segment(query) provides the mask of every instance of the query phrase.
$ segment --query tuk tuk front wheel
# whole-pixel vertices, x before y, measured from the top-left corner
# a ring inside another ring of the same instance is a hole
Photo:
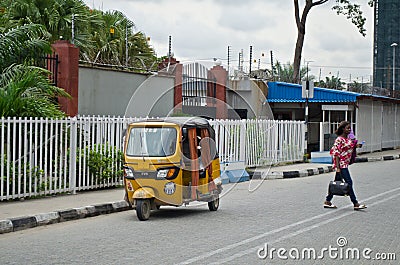
[[[210,211],[217,211],[217,210],[219,206],[219,197],[216,197],[215,199],[209,202],[208,203],[208,207]]]
[[[148,220],[150,216],[151,208],[151,204],[149,199],[139,199],[141,200],[136,200],[136,211],[138,219],[142,221]]]

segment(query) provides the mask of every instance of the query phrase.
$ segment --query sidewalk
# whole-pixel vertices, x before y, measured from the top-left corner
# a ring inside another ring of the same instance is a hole
[[[0,202],[0,234],[10,232],[21,230],[33,227],[94,216],[128,210],[130,209],[127,203],[123,200],[124,196],[124,187],[107,189],[96,191],[86,191],[78,192],[74,195],[60,195],[37,199],[29,199],[18,201],[5,202]],[[254,171],[253,178],[273,179],[280,178],[285,178],[302,177],[320,174],[328,172],[332,170],[331,164],[299,163],[268,168],[257,169]],[[392,160],[400,158],[400,149],[396,149],[359,155],[357,162],[367,162],[385,160]]]

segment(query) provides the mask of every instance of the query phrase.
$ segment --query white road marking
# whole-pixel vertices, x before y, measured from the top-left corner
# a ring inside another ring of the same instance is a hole
[[[352,214],[355,214],[356,211],[351,211],[327,220],[323,221],[288,234],[271,241],[265,242],[265,244],[269,244],[268,245],[276,243],[286,239],[288,239],[303,233],[322,226],[342,218]],[[234,260],[237,258],[253,253],[256,255],[256,251],[261,247],[259,246],[255,247],[253,247],[243,251],[234,254],[224,259],[219,260],[218,262],[210,263],[209,264],[217,265],[218,264],[223,264],[230,261]],[[399,196],[400,196],[400,194],[396,194],[376,202],[369,204],[369,206],[372,206],[377,205],[395,198]],[[351,206],[350,207],[346,207],[346,208],[350,208]]]
[[[267,236],[275,234],[280,232],[294,227],[338,212],[336,211],[329,211],[329,212],[318,215],[293,223],[264,233],[241,241],[200,255],[177,264],[180,265],[189,264],[200,261],[215,255],[252,242],[260,239]],[[309,226],[294,232],[281,237],[268,243],[275,243],[288,238],[293,237],[304,232],[308,231],[344,217],[355,213],[357,211],[350,211],[332,218]],[[211,264],[222,264],[234,260],[234,259],[251,253],[256,251],[260,247],[258,246],[237,253],[225,259],[221,260],[216,263],[208,263]],[[364,201],[368,201],[400,190],[400,187],[375,195],[363,200]],[[400,196],[400,193],[399,193],[388,197],[387,197],[379,201],[369,204],[369,206],[377,205],[399,196]],[[349,208],[353,206],[349,206]]]

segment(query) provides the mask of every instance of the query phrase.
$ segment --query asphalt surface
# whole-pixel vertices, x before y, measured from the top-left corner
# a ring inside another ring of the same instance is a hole
[[[0,234],[56,223],[84,218],[128,210],[130,209],[128,204],[123,200],[124,194],[124,190],[121,186],[120,188],[106,189],[102,190],[78,192],[74,194],[59,195],[37,199],[28,199],[17,201],[6,201],[0,202]],[[291,178],[306,177],[326,173],[332,170],[331,165],[327,164],[302,163],[266,168],[258,168],[253,173],[253,179],[264,179]],[[360,155],[357,159],[357,163],[385,160],[394,160],[400,158],[400,149],[369,153]]]

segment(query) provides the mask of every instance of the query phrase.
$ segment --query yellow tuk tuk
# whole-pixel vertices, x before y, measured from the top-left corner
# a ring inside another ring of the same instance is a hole
[[[201,201],[208,202],[209,211],[216,211],[219,206],[219,195],[222,190],[222,184],[220,176],[220,163],[215,143],[215,132],[206,119],[198,117],[170,117],[159,119],[144,119],[129,124],[124,141],[124,181],[126,193],[126,201],[136,209],[138,220],[145,220],[149,219],[151,211],[166,205],[175,206],[186,205],[194,201]]]

